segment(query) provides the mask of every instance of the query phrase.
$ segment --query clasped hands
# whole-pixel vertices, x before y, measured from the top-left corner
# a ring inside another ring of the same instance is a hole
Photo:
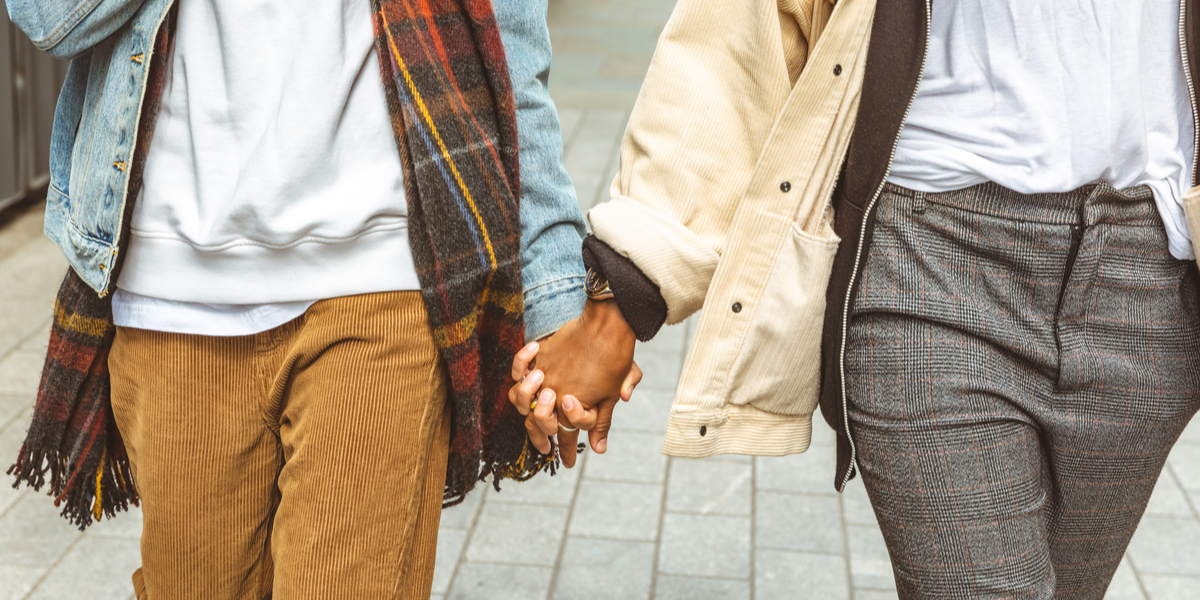
[[[579,430],[588,431],[589,444],[596,453],[605,453],[614,409],[619,400],[628,401],[643,374],[633,360],[635,336],[613,300],[596,301],[589,298],[580,317],[569,322],[552,335],[527,345],[514,358],[511,376],[515,382],[509,391],[509,400],[526,419],[525,424],[531,443],[544,454],[551,451],[551,437],[557,436],[560,458],[567,468],[576,464]]]

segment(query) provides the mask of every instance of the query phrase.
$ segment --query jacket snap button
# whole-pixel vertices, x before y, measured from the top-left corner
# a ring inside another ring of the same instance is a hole
[[[741,306],[740,302],[735,302],[732,306],[731,308],[734,313],[740,313],[742,309],[742,304]]]
[[[835,76],[839,76],[842,72],[842,68],[840,64],[834,66],[833,72]]]
[[[700,431],[700,435],[705,437],[707,430],[706,426],[701,426]]]
[[[781,183],[780,188],[782,192],[789,192],[791,188],[791,186],[790,182],[785,181]]]

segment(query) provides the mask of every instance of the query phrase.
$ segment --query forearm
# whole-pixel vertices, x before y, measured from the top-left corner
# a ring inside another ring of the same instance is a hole
[[[521,251],[525,305],[526,339],[537,339],[552,333],[582,311],[585,296],[583,289],[584,270],[581,253],[581,242],[585,229],[572,182],[564,167],[561,127],[547,84],[552,55],[546,19],[547,1],[498,0],[494,7],[504,46],[515,97],[520,150],[521,196],[520,218],[522,228]]]

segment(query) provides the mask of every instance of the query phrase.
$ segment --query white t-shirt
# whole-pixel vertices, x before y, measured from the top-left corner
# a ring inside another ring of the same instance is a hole
[[[371,292],[420,289],[409,246],[403,176],[376,57],[370,3],[360,0],[334,0],[297,6],[284,0],[190,0],[180,3],[173,54],[145,170],[143,192],[134,209],[129,248],[113,302],[117,325],[181,332],[232,335],[225,331],[265,330],[296,317],[314,300]]]
[[[1094,182],[1107,182],[1119,189],[1145,184],[1152,188],[1169,237],[1171,254],[1180,259],[1195,258],[1180,199],[1191,183],[1194,126],[1179,41],[1179,2],[1162,0],[948,0],[933,2],[931,30],[924,73],[897,146],[889,180],[904,187],[929,192],[943,192],[991,181],[1022,193],[1063,192]]]

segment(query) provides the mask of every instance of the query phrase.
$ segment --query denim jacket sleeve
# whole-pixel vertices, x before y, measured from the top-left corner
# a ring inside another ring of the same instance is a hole
[[[35,47],[57,58],[71,58],[88,50],[108,37],[129,21],[143,4],[145,0],[5,0],[10,19],[31,39]]]
[[[561,125],[547,86],[552,54],[546,18],[548,0],[498,0],[494,5],[515,96],[518,131],[521,189],[520,217],[522,228],[521,250],[525,308],[525,332],[527,340],[535,340],[550,334],[581,312],[586,298],[583,285],[585,275],[581,247],[585,228],[572,181],[564,167]]]

